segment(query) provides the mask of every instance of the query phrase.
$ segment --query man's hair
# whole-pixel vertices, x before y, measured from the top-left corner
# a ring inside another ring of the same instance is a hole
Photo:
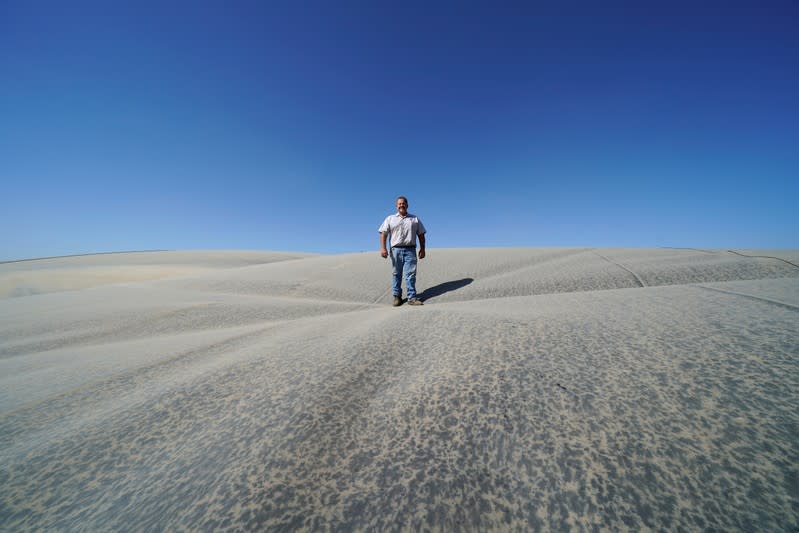
[[[405,200],[406,204],[409,203],[408,199],[404,196],[398,196],[395,202],[401,200],[399,199]]]

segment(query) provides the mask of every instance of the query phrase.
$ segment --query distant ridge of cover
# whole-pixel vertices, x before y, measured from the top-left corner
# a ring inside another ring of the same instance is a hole
[[[170,249],[153,249],[149,250],[139,250],[119,251],[97,252],[78,254],[72,254],[57,256],[41,257],[0,261],[0,264],[14,263],[32,261],[78,257],[101,255],[123,254],[142,253],[153,253],[158,252],[177,251]]]

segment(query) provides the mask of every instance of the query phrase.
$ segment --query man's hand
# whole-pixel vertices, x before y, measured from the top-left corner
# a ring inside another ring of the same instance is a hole
[[[387,240],[388,232],[381,232],[379,239],[380,250],[380,254],[382,258],[388,258],[387,244]]]
[[[421,248],[423,249],[419,249],[418,256],[419,259],[421,259],[425,258],[425,249]]]

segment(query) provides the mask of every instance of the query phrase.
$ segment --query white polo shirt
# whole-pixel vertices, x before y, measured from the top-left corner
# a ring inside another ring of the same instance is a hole
[[[417,235],[425,234],[426,230],[419,218],[414,215],[409,213],[404,217],[400,216],[397,212],[397,214],[389,215],[380,226],[378,231],[381,233],[385,232],[390,234],[390,247],[407,246],[416,246],[416,239]]]

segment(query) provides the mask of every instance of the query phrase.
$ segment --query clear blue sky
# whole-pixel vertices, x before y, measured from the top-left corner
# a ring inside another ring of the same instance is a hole
[[[799,247],[799,8],[795,2],[687,2],[439,3],[374,2],[0,1],[0,259],[142,249],[262,249],[334,253],[378,249],[377,228],[402,193],[427,226],[429,247],[519,246]]]

